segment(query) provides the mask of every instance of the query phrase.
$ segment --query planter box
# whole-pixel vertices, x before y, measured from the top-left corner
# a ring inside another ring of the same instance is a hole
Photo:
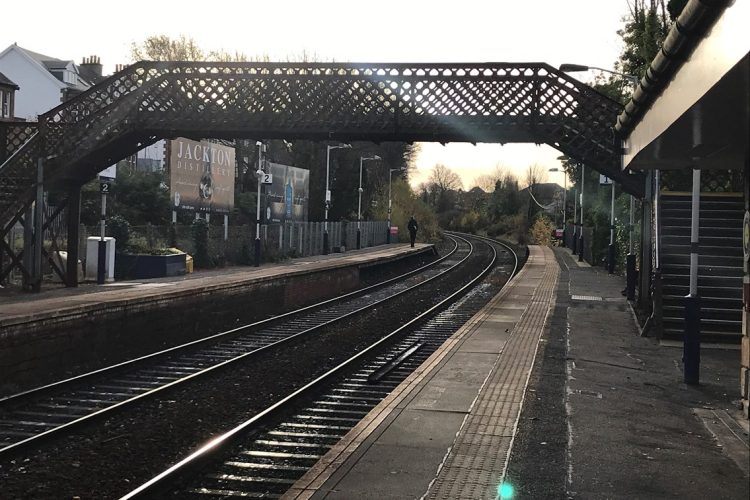
[[[181,254],[163,255],[146,255],[118,254],[116,258],[116,275],[118,279],[143,279],[182,275],[186,273],[186,253]]]

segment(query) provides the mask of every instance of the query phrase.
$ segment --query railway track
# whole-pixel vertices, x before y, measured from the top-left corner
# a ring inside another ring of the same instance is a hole
[[[491,250],[492,257],[485,267],[464,286],[443,298],[439,303],[295,392],[216,439],[180,462],[124,496],[123,500],[137,498],[278,498],[353,427],[497,293],[517,270],[518,260],[512,249],[498,242],[482,239]],[[494,271],[505,276],[501,284],[479,283],[495,267],[497,256],[496,246],[503,246],[500,258],[502,265]]]
[[[465,262],[471,252],[471,247],[466,241],[456,236],[452,251],[441,259],[420,268],[352,293],[271,318],[237,328],[109,367],[0,399],[0,458],[12,455],[37,445],[43,440],[71,431],[75,427],[112,414],[146,398],[153,398],[165,391],[238,362],[309,335],[415,289],[450,272]]]

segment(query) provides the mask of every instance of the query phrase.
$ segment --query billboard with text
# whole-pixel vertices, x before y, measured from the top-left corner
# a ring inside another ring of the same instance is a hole
[[[213,213],[229,213],[232,209],[234,204],[235,148],[204,141],[197,141],[181,138],[170,140],[169,148],[170,194],[175,208]]]

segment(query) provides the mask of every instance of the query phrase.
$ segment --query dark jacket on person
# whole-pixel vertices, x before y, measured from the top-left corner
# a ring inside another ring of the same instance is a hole
[[[418,229],[418,225],[416,220],[412,217],[409,221],[407,226],[410,233],[416,233]]]

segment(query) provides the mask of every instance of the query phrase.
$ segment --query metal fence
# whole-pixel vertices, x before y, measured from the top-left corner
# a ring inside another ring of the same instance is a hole
[[[323,254],[323,244],[324,222],[304,222],[279,224],[261,225],[260,233],[263,261],[275,261],[285,258],[318,255]],[[209,229],[209,253],[217,264],[247,264],[252,262],[255,236],[255,225],[227,226],[225,235],[225,226],[210,224]],[[176,242],[176,247],[190,254],[196,251],[190,225],[174,225],[174,238],[171,234],[172,226],[145,225],[131,227],[130,244],[135,248],[148,249],[165,248]],[[356,248],[356,222],[328,222],[329,242],[332,251],[350,250]],[[386,244],[387,221],[361,222],[361,248]],[[80,241],[81,255],[85,255],[85,247],[87,236],[99,236],[99,227],[83,227]]]
[[[287,258],[319,255],[323,253],[324,222],[305,222],[280,224],[261,225],[262,262],[271,262]],[[251,264],[254,260],[255,225],[227,226],[210,224],[209,229],[209,253],[214,264],[220,266],[227,264]],[[133,250],[147,251],[174,246],[189,254],[194,253],[195,247],[190,225],[182,225],[170,226],[143,225],[145,226],[131,226],[130,240]],[[328,222],[328,228],[330,249],[334,252],[356,249],[356,222]],[[387,221],[361,222],[361,248],[386,244]],[[68,247],[66,228],[64,224],[45,230],[45,248],[52,252],[51,239],[56,240],[55,248],[65,251]],[[81,226],[79,232],[79,258],[85,267],[87,241],[89,237],[100,237],[100,226]],[[10,248],[23,249],[24,227],[18,223],[7,234],[5,239]],[[21,285],[22,275],[16,268],[5,280],[5,284]],[[46,279],[56,280],[49,265],[45,260],[44,265]],[[108,228],[107,235],[111,236]]]
[[[280,255],[285,256],[291,255],[302,256],[318,255],[323,253],[324,222],[310,222],[308,223],[292,223],[263,226],[262,231],[262,236],[268,249],[277,249]],[[333,251],[350,250],[356,248],[356,236],[357,224],[350,222],[328,222],[329,245]],[[375,222],[362,222],[361,227],[361,248],[370,247],[386,243],[387,221],[377,221]]]

